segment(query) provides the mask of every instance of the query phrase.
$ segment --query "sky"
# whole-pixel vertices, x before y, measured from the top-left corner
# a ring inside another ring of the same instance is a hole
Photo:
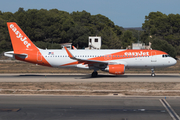
[[[164,14],[180,14],[180,0],[1,0],[0,5],[0,11],[3,12],[10,12],[14,13],[14,12],[18,11],[19,7],[21,7],[25,9],[23,10],[34,9],[38,9],[38,10],[42,9],[46,9],[48,10],[53,9],[57,9],[63,11],[65,11],[71,13],[74,11],[78,11],[80,12],[84,10],[92,15],[100,14],[105,16],[109,18],[110,20],[114,22],[115,25],[122,26],[123,28],[134,27],[141,27],[145,20],[145,16],[146,16],[151,12],[155,12],[159,11],[163,13]]]

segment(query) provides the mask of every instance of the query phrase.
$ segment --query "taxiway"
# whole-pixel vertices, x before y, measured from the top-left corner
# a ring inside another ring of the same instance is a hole
[[[101,96],[59,96],[29,95],[0,95],[0,120],[30,120],[34,119],[43,120],[60,120],[58,119],[65,120],[95,120],[172,120],[173,118],[167,109],[161,102],[162,99],[166,101],[174,111],[173,114],[180,115],[180,97],[169,97],[165,99],[164,97],[133,97]]]

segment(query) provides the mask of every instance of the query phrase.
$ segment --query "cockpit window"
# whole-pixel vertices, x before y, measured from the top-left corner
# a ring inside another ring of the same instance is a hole
[[[168,55],[162,55],[162,57],[171,57]]]

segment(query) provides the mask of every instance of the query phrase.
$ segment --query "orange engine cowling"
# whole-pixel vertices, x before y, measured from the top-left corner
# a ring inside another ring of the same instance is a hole
[[[116,64],[114,65],[108,65],[109,67],[109,73],[112,74],[120,75],[125,73],[125,66],[122,64]]]

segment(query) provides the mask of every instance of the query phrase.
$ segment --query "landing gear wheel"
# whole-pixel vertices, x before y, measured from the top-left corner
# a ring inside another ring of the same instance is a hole
[[[155,77],[155,73],[152,73],[151,76],[154,77]]]
[[[91,76],[92,77],[97,77],[98,76],[98,72],[96,71],[92,73]]]
[[[155,77],[154,68],[152,68],[151,71],[152,71],[151,74],[152,77]]]

